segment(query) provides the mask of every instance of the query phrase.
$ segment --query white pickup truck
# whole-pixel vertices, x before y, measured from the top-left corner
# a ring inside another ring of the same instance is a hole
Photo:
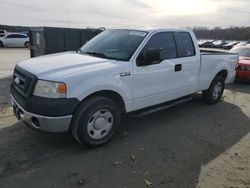
[[[238,54],[200,52],[194,33],[190,30],[182,29],[157,29],[145,30],[111,29],[103,32],[88,42],[76,52],[68,52],[44,56],[24,61],[16,65],[11,86],[11,95],[14,112],[17,118],[36,130],[48,132],[59,132],[70,131],[79,143],[89,147],[95,147],[103,144],[110,140],[119,127],[121,115],[125,113],[143,114],[171,106],[187,100],[194,93],[202,91],[202,97],[207,104],[214,104],[219,101],[223,93],[225,83],[230,83],[234,80],[236,63],[238,59]]]

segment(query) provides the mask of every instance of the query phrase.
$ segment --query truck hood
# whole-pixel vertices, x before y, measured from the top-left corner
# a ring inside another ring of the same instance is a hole
[[[40,79],[52,80],[56,80],[58,78],[81,71],[89,71],[98,69],[107,68],[114,65],[117,61],[104,59],[86,55],[79,54],[75,52],[68,52],[64,53],[60,53],[49,55],[47,55],[27,60],[20,63],[17,65],[29,72],[35,75]]]

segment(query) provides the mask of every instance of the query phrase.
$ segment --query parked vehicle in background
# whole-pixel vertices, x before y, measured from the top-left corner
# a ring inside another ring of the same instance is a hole
[[[205,48],[212,48],[214,46],[213,42],[215,41],[212,40],[208,40],[206,41],[200,45],[200,47]]]
[[[190,100],[193,93],[202,91],[202,96],[205,102],[211,105],[219,102],[223,94],[225,83],[232,83],[235,76],[235,68],[238,58],[237,54],[217,52],[200,52],[194,33],[190,30],[184,29],[157,29],[145,30],[111,29],[104,31],[92,39],[76,52],[68,52],[34,58],[20,63],[15,67],[11,89],[11,95],[14,112],[17,118],[36,130],[51,132],[59,132],[70,131],[79,143],[91,147],[97,147],[109,141],[119,128],[121,115],[127,113],[139,115],[143,115],[167,108],[185,101]]]
[[[229,43],[224,45],[223,48],[227,50],[229,50],[233,48],[233,47],[239,43],[238,41],[233,41]]]
[[[28,35],[20,33],[9,33],[4,36],[0,38],[0,47],[29,47],[29,39]]]
[[[234,45],[234,49],[236,47],[245,46],[249,44],[248,41],[242,41],[238,43],[239,44]]]
[[[23,31],[20,33],[27,35],[29,35],[29,31]]]
[[[200,48],[222,48],[229,43],[233,41],[218,40],[214,40],[208,39],[210,40],[206,39],[202,39],[198,41],[198,44]]]
[[[223,48],[224,45],[227,44],[227,41],[222,40],[218,40],[214,42],[213,43],[213,48]]]
[[[206,40],[198,40],[198,46],[201,47],[202,47],[202,44],[206,42]]]
[[[233,48],[233,47],[244,46],[248,45],[249,43],[249,41],[234,41],[218,40],[210,40],[204,39],[206,40],[199,40],[198,43],[199,47],[202,48],[221,48],[229,50]]]
[[[2,37],[6,35],[6,30],[0,30],[0,37]]]
[[[233,53],[238,53],[239,55],[239,60],[236,67],[236,80],[239,81],[250,81],[250,46],[245,46],[241,47],[236,47],[229,51]]]

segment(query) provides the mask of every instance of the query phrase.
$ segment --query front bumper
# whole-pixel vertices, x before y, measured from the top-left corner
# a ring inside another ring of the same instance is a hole
[[[11,97],[12,104],[13,108],[13,111],[18,120],[22,121],[30,127],[40,131],[49,132],[54,133],[65,132],[69,130],[70,124],[72,117],[72,115],[63,116],[51,117],[34,114],[27,111],[22,108],[16,101],[12,95]]]

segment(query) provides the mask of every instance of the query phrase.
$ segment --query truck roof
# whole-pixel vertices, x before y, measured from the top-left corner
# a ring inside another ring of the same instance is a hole
[[[120,30],[118,29],[123,30],[132,30],[139,31],[150,32],[148,33],[159,31],[157,32],[162,31],[184,31],[188,32],[192,31],[191,29],[179,28],[173,29],[175,28],[109,28],[111,29],[115,29]]]

